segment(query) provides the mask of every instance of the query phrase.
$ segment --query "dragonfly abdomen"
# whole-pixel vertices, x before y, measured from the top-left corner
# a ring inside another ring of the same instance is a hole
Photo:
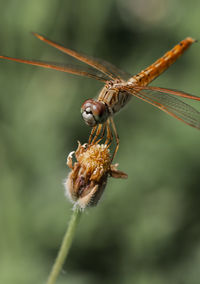
[[[178,44],[172,49],[166,53],[160,58],[151,65],[144,70],[129,79],[128,82],[130,82],[136,84],[140,86],[146,86],[172,65],[188,48],[191,44],[195,42],[194,38],[188,37],[182,41]]]

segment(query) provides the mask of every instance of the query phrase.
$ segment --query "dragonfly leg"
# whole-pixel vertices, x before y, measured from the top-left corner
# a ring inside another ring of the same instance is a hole
[[[116,141],[116,146],[113,154],[112,159],[113,160],[119,148],[119,138],[116,127],[114,121],[112,117],[110,117],[110,120],[114,134]]]
[[[110,127],[110,120],[108,119],[106,123],[107,138],[106,139],[105,143],[109,149],[111,142],[112,144],[113,137]]]
[[[95,130],[96,132],[97,126],[94,126],[92,129],[91,133],[88,140],[88,144],[91,144],[92,139],[93,141]]]
[[[91,144],[94,144],[97,139],[99,136],[101,132],[102,126],[102,124],[99,124],[97,127],[96,131],[95,136],[94,136],[92,141]]]
[[[106,123],[105,123],[101,126],[103,126],[101,136],[100,136],[99,140],[96,141],[96,144],[100,144],[98,143],[104,138],[106,126]]]

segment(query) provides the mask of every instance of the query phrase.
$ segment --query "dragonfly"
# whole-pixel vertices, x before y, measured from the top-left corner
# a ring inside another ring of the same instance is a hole
[[[63,65],[54,63],[21,59],[5,56],[0,56],[0,59],[5,59],[13,61],[55,70],[91,78],[102,82],[104,85],[99,94],[97,99],[88,99],[82,104],[81,109],[82,117],[86,124],[93,128],[89,137],[88,144],[93,144],[98,143],[105,137],[105,145],[110,145],[114,137],[116,143],[112,158],[113,159],[117,152],[119,147],[119,138],[113,118],[114,114],[120,111],[130,100],[133,96],[150,104],[177,119],[191,126],[200,130],[200,112],[193,107],[179,99],[179,97],[193,100],[200,101],[200,97],[181,91],[165,88],[149,86],[148,85],[175,62],[196,40],[190,37],[185,38],[151,65],[136,75],[132,76],[118,68],[109,62],[86,55],[67,48],[37,33],[33,33],[38,39],[68,55],[88,65],[86,69],[75,65]]]

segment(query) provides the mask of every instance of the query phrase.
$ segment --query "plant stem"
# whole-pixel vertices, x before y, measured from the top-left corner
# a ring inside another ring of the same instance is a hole
[[[66,260],[71,244],[73,239],[74,233],[81,215],[81,211],[80,210],[76,208],[73,213],[71,217],[70,221],[65,234],[59,251],[54,264],[48,278],[47,283],[48,284],[54,284],[61,270],[65,260]]]

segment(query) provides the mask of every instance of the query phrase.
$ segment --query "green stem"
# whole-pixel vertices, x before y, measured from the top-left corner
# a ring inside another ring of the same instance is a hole
[[[61,246],[54,264],[48,278],[47,283],[48,284],[54,284],[61,270],[65,260],[66,260],[71,244],[73,239],[74,233],[81,215],[81,211],[79,209],[75,209],[72,215],[67,229],[62,242]]]

